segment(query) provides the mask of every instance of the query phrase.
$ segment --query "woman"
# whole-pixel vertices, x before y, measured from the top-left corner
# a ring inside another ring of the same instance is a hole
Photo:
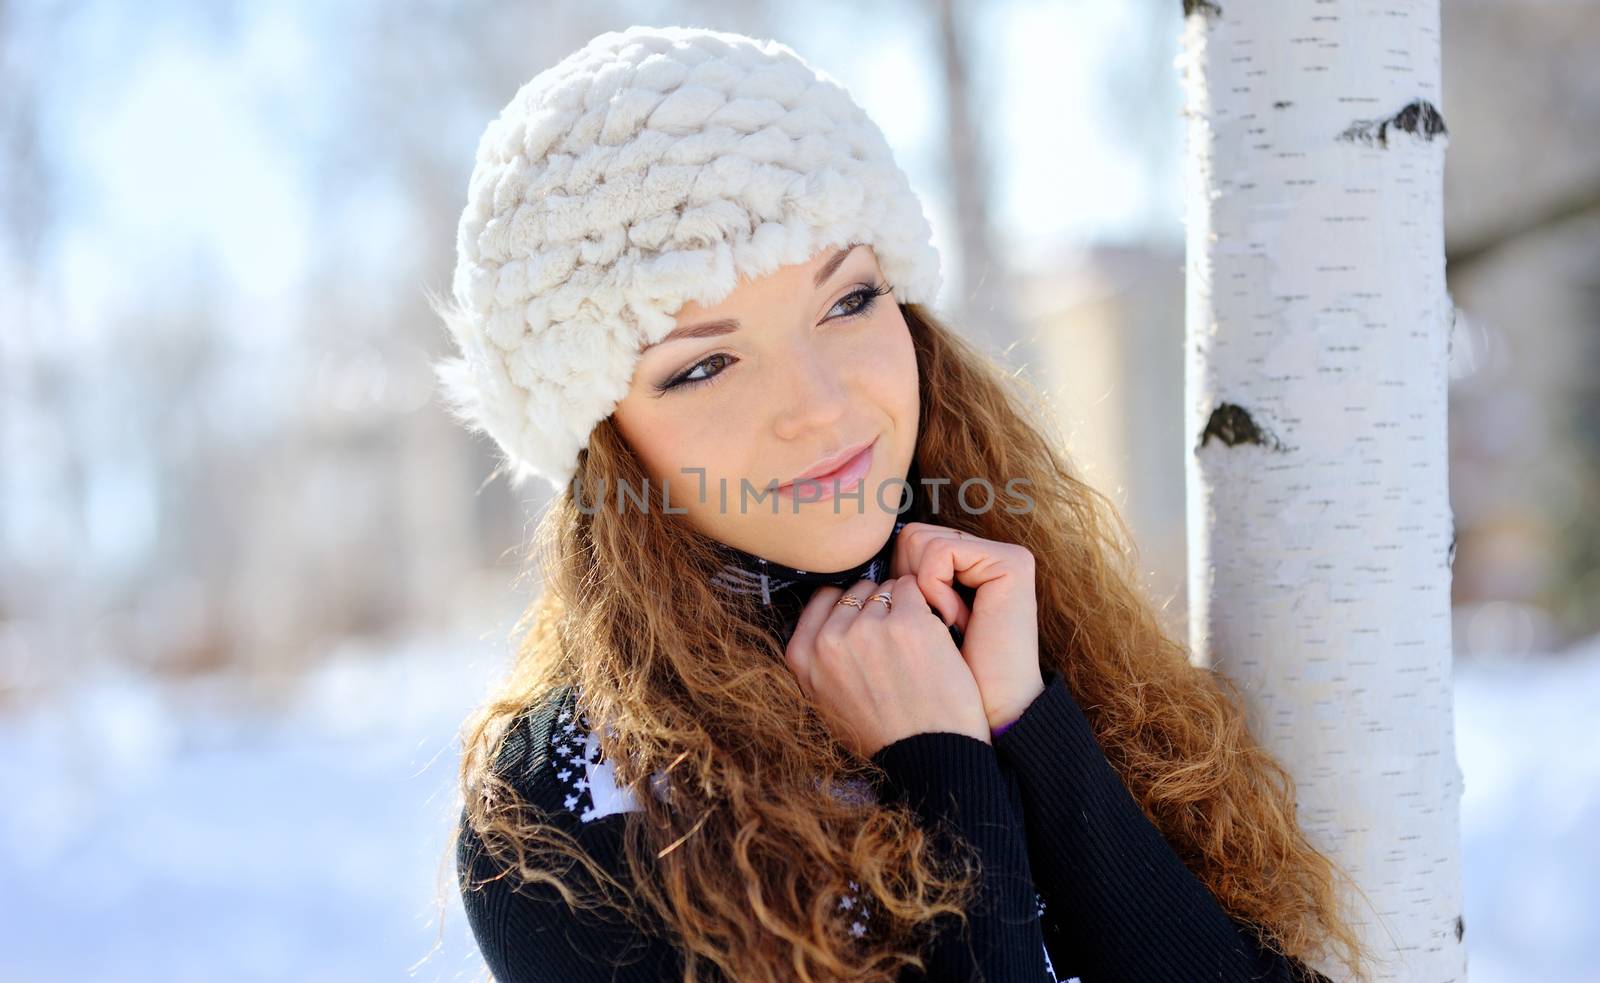
[[[461,352],[438,367],[452,413],[498,445],[515,484],[541,476],[558,491],[538,530],[545,583],[510,676],[464,727],[458,869],[465,910],[488,966],[499,980],[1243,980],[1312,979],[1304,962],[1336,954],[1362,979],[1359,939],[1339,904],[1339,872],[1297,829],[1291,778],[1248,735],[1225,679],[1191,665],[1137,589],[1121,519],[1063,460],[1020,383],[941,324],[929,309],[940,279],[924,213],[878,130],[836,83],[778,43],[707,30],[638,27],[602,35],[525,85],[484,133],[459,230],[453,299],[435,301]]]

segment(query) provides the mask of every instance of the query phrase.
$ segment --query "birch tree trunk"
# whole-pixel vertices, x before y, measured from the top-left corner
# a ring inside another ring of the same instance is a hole
[[[1463,784],[1453,747],[1450,574],[1454,543],[1447,489],[1447,361],[1453,309],[1444,280],[1439,0],[1376,0],[1344,4],[1187,0],[1182,58],[1187,122],[1186,424],[1193,440],[1187,460],[1190,644],[1197,660],[1241,684],[1253,732],[1296,778],[1299,819],[1311,841],[1350,873],[1366,897],[1354,899],[1377,980],[1465,980],[1466,958],[1459,863],[1459,803]],[[1344,981],[1346,967],[1324,964],[1318,970]]]

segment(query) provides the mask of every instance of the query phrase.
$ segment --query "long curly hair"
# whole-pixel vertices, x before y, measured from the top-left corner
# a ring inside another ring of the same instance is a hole
[[[521,637],[511,672],[461,727],[460,781],[468,822],[514,877],[554,885],[573,907],[610,906],[638,924],[664,925],[685,954],[685,979],[890,981],[905,964],[923,965],[919,950],[935,921],[962,920],[977,887],[975,853],[938,849],[905,808],[843,793],[874,776],[874,766],[838,744],[811,710],[785,664],[784,646],[758,606],[710,583],[719,559],[707,540],[661,508],[615,507],[618,483],[646,487],[641,465],[609,418],[595,428],[570,484],[542,514],[529,557],[542,571],[543,591],[513,628]],[[904,518],[955,526],[986,538],[1021,544],[1035,555],[1041,664],[1062,674],[1111,763],[1150,820],[1231,916],[1257,928],[1263,945],[1310,963],[1331,956],[1364,981],[1366,954],[1341,888],[1348,875],[1310,844],[1297,823],[1293,778],[1247,731],[1238,691],[1225,676],[1193,664],[1137,584],[1133,539],[1111,500],[1082,481],[1058,447],[1054,424],[1027,411],[1041,403],[1036,390],[943,325],[925,306],[905,304],[920,374],[921,414],[915,457],[921,477],[986,478],[994,487],[1022,478],[1035,505],[1023,514],[1000,508],[928,516],[920,494]],[[500,740],[515,719],[568,682],[579,685],[588,718],[605,722],[600,747],[643,808],[627,814],[623,848],[629,885],[603,871],[570,837],[522,804],[494,764]],[[837,899],[852,891],[871,906],[875,930],[857,939],[843,923]],[[650,776],[659,769],[669,778],[669,796],[652,795]]]

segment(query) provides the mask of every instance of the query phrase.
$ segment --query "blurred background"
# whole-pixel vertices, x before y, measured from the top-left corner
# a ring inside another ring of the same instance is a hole
[[[474,980],[483,970],[459,909],[446,842],[456,814],[456,726],[508,664],[514,619],[538,590],[522,573],[523,546],[544,492],[509,493],[489,445],[451,423],[436,401],[428,361],[449,350],[423,290],[447,290],[477,136],[522,83],[594,35],[634,23],[690,23],[780,38],[844,83],[882,128],[927,206],[946,269],[942,309],[1011,354],[1057,402],[1077,460],[1126,510],[1150,592],[1184,636],[1183,203],[1179,0],[1121,4],[1034,0],[437,2],[154,0],[0,3],[0,488],[0,980]],[[1600,745],[1585,725],[1600,702],[1600,0],[1448,0],[1443,20],[1448,276],[1455,303],[1450,424],[1457,704],[1470,965],[1473,980],[1600,981]]]

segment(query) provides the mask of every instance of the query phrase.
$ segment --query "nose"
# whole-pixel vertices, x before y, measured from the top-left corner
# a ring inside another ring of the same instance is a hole
[[[839,365],[837,357],[808,339],[793,347],[789,363],[779,374],[779,381],[774,387],[775,407],[774,432],[782,440],[794,440],[816,430],[836,431],[837,425],[847,412],[849,395],[844,375],[845,366]]]

